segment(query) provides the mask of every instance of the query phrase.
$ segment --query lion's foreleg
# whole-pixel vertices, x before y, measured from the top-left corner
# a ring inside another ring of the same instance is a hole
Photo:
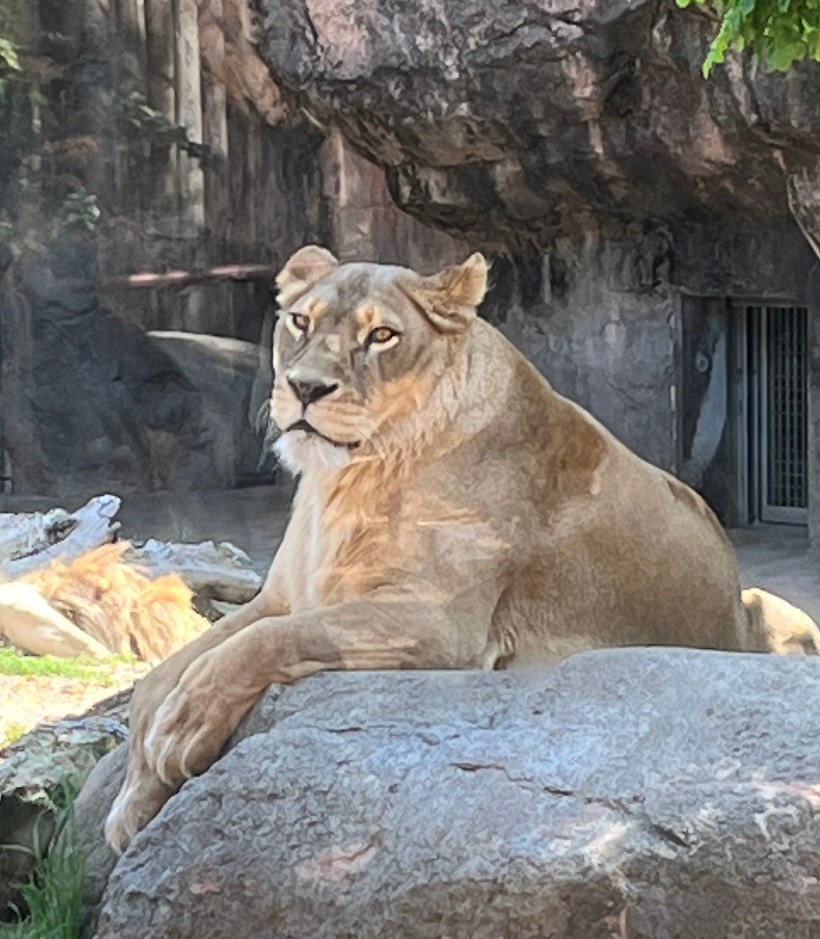
[[[152,818],[175,790],[160,781],[151,771],[145,758],[144,747],[145,735],[157,711],[187,669],[203,654],[217,647],[262,617],[273,615],[279,606],[264,592],[247,604],[222,619],[195,640],[182,648],[155,668],[135,686],[130,705],[130,725],[128,767],[126,779],[111,809],[106,824],[106,839],[116,851],[122,851],[136,832]]]
[[[128,778],[109,818],[106,834],[110,843],[121,851],[137,830],[149,821],[185,779],[204,770],[217,758],[231,734],[265,688],[273,682],[289,682],[326,669],[481,668],[489,624],[476,614],[456,622],[439,607],[412,600],[375,598],[306,613],[261,619],[194,657],[155,713],[145,706],[139,714],[140,728],[131,749]]]

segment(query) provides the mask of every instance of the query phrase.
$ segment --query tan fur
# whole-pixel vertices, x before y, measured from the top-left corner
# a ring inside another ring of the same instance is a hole
[[[186,778],[207,768],[259,694],[270,682],[288,682],[323,669],[422,668],[489,668],[555,661],[584,650],[617,645],[679,645],[731,650],[785,648],[782,633],[773,644],[759,603],[748,614],[742,602],[736,559],[724,533],[703,500],[675,478],[636,457],[585,411],[559,395],[498,332],[475,316],[488,276],[480,254],[429,279],[406,269],[362,264],[340,265],[324,250],[309,246],[297,253],[278,278],[283,308],[275,339],[272,415],[282,430],[278,452],[301,477],[291,519],[260,596],[154,671],[135,691],[128,776],[107,823],[107,839],[120,850]],[[398,332],[381,350],[362,331],[375,322]],[[296,392],[307,387],[318,390],[305,404]],[[803,622],[801,636],[815,633]]]
[[[782,598],[754,586],[742,592],[742,600],[747,613],[750,631],[749,636],[749,644],[755,648],[760,648],[783,654],[816,654],[820,648],[820,631],[809,615]]]
[[[122,556],[129,547],[128,541],[95,548],[67,564],[57,561],[20,579],[31,584],[58,611],[113,653],[133,655],[142,660],[152,662],[162,660],[202,633],[209,623],[191,608],[191,591],[177,575],[170,574],[152,580],[137,567],[124,561]]]

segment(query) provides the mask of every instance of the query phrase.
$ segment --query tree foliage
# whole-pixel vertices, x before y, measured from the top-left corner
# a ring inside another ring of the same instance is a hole
[[[703,73],[707,78],[714,65],[722,62],[729,48],[750,50],[756,63],[761,62],[771,69],[786,71],[797,61],[808,60],[820,61],[820,0],[677,0],[679,6],[686,7],[694,3],[708,6],[721,16],[721,25],[703,64]]]

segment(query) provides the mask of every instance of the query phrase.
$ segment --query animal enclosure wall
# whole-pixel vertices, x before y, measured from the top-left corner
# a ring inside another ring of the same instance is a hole
[[[820,472],[820,462],[808,436],[807,408],[819,378],[810,361],[810,343],[806,333],[813,329],[813,272],[817,265],[807,244],[794,225],[745,233],[725,233],[717,257],[722,263],[707,265],[688,254],[704,250],[693,243],[683,246],[681,272],[693,293],[682,297],[681,411],[680,416],[680,476],[704,495],[726,525],[746,525],[756,522],[786,522],[805,525],[809,519],[808,503],[814,501],[810,488]],[[765,329],[766,319],[780,330]]]
[[[580,403],[642,457],[667,469],[676,469],[676,340],[679,300],[667,276],[669,244],[659,233],[625,230],[612,234],[592,228],[583,239],[559,239],[551,252],[523,255],[510,260],[500,259],[493,268],[494,288],[487,301],[487,315],[528,356],[559,392]]]
[[[2,0],[0,30],[15,58],[0,62],[0,120],[8,131],[0,142],[0,442],[2,490],[18,495],[79,496],[109,487],[119,491],[229,487],[270,478],[271,461],[261,452],[263,436],[257,421],[271,387],[272,275],[295,249],[308,242],[325,243],[342,256],[415,263],[430,269],[461,256],[462,246],[395,209],[381,171],[348,151],[338,133],[325,137],[299,113],[289,113],[251,42],[250,9],[235,0],[168,3],[163,0]],[[139,272],[201,272],[226,263],[254,265],[257,279],[249,281],[193,279],[187,287],[137,287],[124,276]]]
[[[117,286],[117,277],[137,271],[203,270],[227,260],[274,266],[305,241],[320,239],[324,227],[318,154],[323,138],[312,128],[287,123],[273,83],[251,48],[247,9],[243,4],[160,0],[5,0],[0,8],[0,33],[11,52],[0,63],[0,120],[6,132],[0,144],[0,373],[3,414],[0,439],[4,488],[19,494],[66,495],[107,487],[130,489],[229,486],[258,474],[260,439],[249,418],[261,401],[254,387],[260,339],[271,300],[267,283],[223,283],[176,289],[139,289]]]
[[[816,261],[794,223],[620,221],[580,213],[569,230],[541,244],[536,237],[486,225],[466,239],[458,206],[434,215],[437,230],[396,207],[401,179],[354,153],[334,124],[321,130],[285,102],[252,44],[248,7],[236,0],[166,3],[159,0],[0,0],[0,37],[10,38],[17,60],[0,62],[0,119],[10,132],[0,139],[0,474],[5,492],[60,497],[112,487],[120,491],[230,487],[270,479],[271,462],[261,459],[262,434],[254,422],[270,390],[272,307],[267,281],[192,282],[187,287],[135,288],[119,279],[136,271],[203,271],[228,263],[252,263],[269,276],[297,246],[316,240],[344,258],[404,263],[430,272],[482,248],[492,260],[490,293],[483,310],[562,392],[582,404],[640,455],[687,478],[707,496],[726,522],[741,521],[732,414],[731,337],[725,317],[729,301],[756,298],[809,305],[810,329],[817,298],[806,283]],[[818,532],[817,406],[815,386],[810,392],[810,496],[813,529]],[[811,373],[820,369],[815,338]]]

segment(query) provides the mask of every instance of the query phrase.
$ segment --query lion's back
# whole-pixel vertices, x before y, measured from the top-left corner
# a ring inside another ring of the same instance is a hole
[[[731,649],[739,647],[739,625],[742,620],[739,575],[733,550],[717,519],[701,497],[673,476],[637,457],[580,406],[556,394],[530,366],[518,364],[512,356],[513,379],[505,429],[483,440],[485,463],[504,461],[508,493],[497,496],[498,504],[520,521],[511,555],[511,585],[501,609],[516,620],[516,630],[533,632],[533,648],[563,650],[625,644],[667,644]]]

